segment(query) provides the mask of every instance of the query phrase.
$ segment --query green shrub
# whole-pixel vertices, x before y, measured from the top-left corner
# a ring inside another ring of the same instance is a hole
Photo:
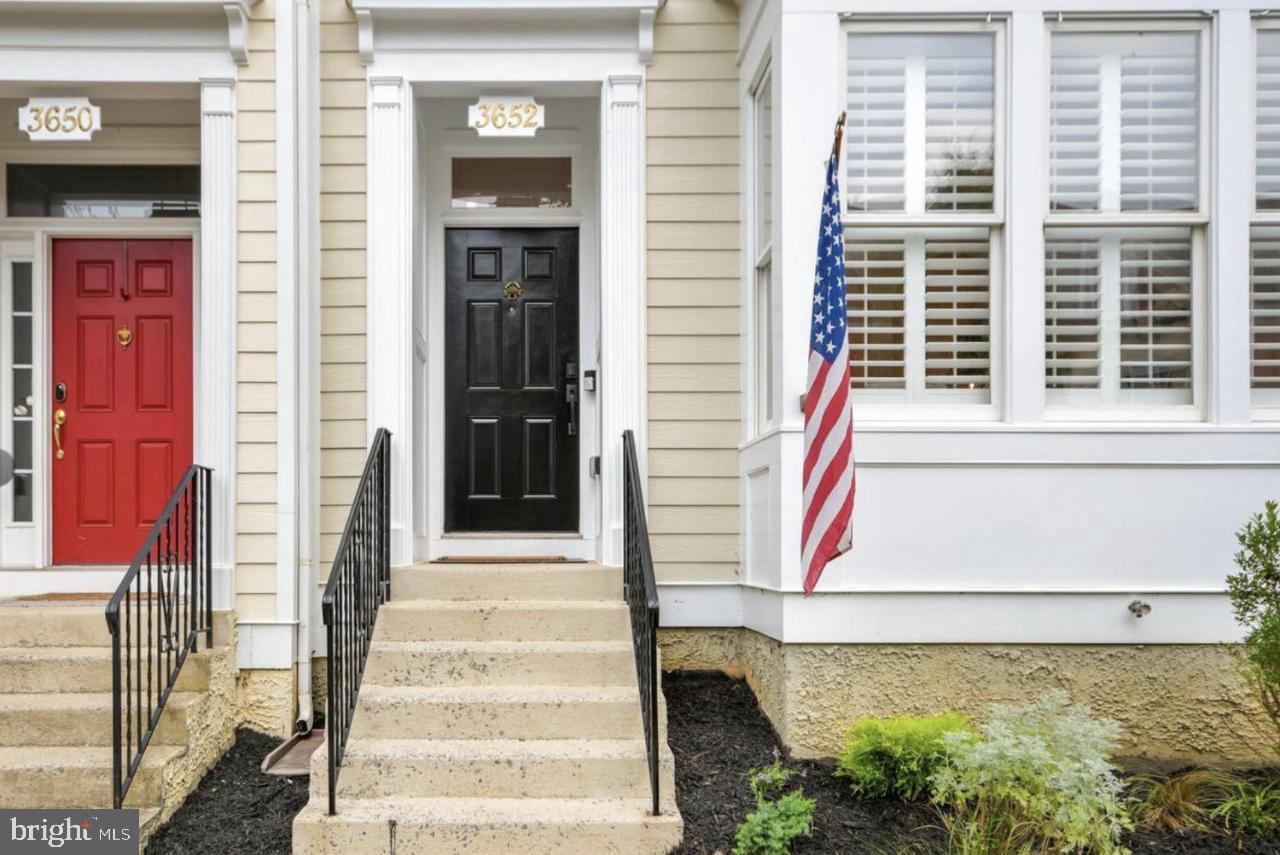
[[[1133,814],[1138,825],[1149,829],[1179,833],[1187,831],[1213,831],[1212,813],[1235,788],[1237,780],[1231,773],[1208,770],[1192,770],[1168,777],[1139,776],[1131,780],[1132,790],[1136,798]]]
[[[1224,831],[1232,836],[1266,837],[1274,835],[1280,830],[1280,781],[1264,782],[1239,779],[1212,812],[1212,817],[1220,823]]]
[[[945,752],[942,738],[945,733],[970,730],[969,719],[961,713],[945,713],[926,717],[904,716],[885,719],[869,718],[858,720],[848,731],[845,745],[838,758],[836,774],[849,779],[852,793],[858,798],[880,798],[892,795],[913,801],[928,793],[931,777],[944,760]]]
[[[1240,550],[1233,556],[1238,572],[1227,577],[1228,591],[1237,621],[1248,631],[1242,649],[1245,677],[1273,724],[1277,737],[1274,749],[1280,753],[1280,508],[1275,501],[1267,501],[1263,513],[1254,515],[1236,535]]]
[[[733,855],[788,855],[794,838],[811,835],[813,813],[816,801],[804,796],[800,787],[782,795],[781,792],[793,774],[779,763],[756,770],[751,774],[750,785],[758,806],[736,830]]]
[[[1059,690],[1022,706],[995,706],[979,735],[952,732],[944,737],[946,760],[933,779],[933,799],[945,809],[942,820],[949,837],[949,852],[959,855],[1019,855],[1030,852],[1093,852],[1102,855],[1119,855],[1128,851],[1120,843],[1121,832],[1132,827],[1121,783],[1109,758],[1120,732],[1116,722],[1095,718],[1085,707],[1071,705],[1067,694]]]

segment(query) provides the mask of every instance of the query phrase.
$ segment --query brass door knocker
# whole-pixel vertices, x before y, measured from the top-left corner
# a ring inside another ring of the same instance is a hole
[[[521,283],[514,281],[506,283],[503,289],[504,297],[508,300],[516,300],[521,297],[523,289]]]
[[[127,349],[133,340],[134,333],[125,323],[116,333],[117,339],[122,349]]]

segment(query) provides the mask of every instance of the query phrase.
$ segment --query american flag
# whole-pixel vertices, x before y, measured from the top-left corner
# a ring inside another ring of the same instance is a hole
[[[842,118],[827,168],[814,279],[805,417],[803,492],[802,563],[805,574],[804,591],[811,594],[827,564],[851,548],[850,526],[855,494],[855,483],[852,444],[853,425],[849,399],[850,378],[846,324],[844,253],[838,173]]]

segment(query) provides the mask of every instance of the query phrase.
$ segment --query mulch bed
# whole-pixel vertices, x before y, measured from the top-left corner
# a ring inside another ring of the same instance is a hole
[[[285,778],[263,774],[259,769],[265,757],[281,740],[244,728],[237,731],[235,743],[171,818],[149,841],[146,855],[229,855],[244,853],[289,855],[291,848],[292,821],[308,800],[308,777]]]
[[[676,796],[686,829],[680,855],[710,855],[731,852],[735,828],[755,806],[746,780],[751,770],[780,759],[797,773],[793,781],[801,785],[806,795],[817,800],[812,838],[797,843],[792,852],[831,855],[931,855],[945,853],[945,838],[932,807],[893,800],[855,800],[848,791],[847,783],[834,776],[830,762],[790,760],[783,755],[780,742],[747,683],[718,672],[675,672],[664,675],[663,687],[667,702],[669,743],[676,761]],[[1215,835],[1138,832],[1127,841],[1135,855],[1272,855],[1280,851],[1280,840],[1241,842]]]

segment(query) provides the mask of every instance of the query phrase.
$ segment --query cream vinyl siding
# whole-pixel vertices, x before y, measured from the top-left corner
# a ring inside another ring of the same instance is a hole
[[[740,304],[740,152],[736,54],[738,28],[736,6],[723,0],[669,0],[657,16],[654,59],[647,79],[648,398],[650,532],[659,581],[716,581],[737,579],[739,554],[738,445],[741,431]]]
[[[277,455],[276,374],[276,191],[274,0],[262,0],[249,9],[249,64],[241,68],[236,89],[237,111],[237,363],[236,390],[237,406],[236,609],[240,620],[272,620],[276,614],[276,459]]]
[[[347,516],[366,453],[365,342],[365,208],[365,114],[366,94],[365,69],[358,56],[355,17],[344,0],[321,0],[321,72],[320,97],[321,123],[321,405],[321,572],[326,574]]]

